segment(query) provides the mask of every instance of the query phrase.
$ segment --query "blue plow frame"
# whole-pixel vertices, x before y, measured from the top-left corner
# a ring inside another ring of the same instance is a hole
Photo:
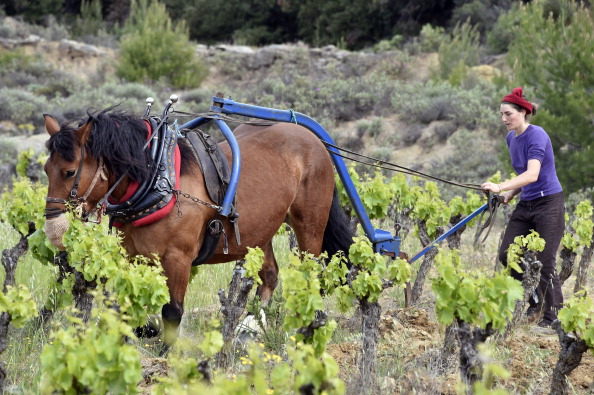
[[[180,126],[179,129],[193,129],[213,120],[229,143],[232,153],[232,164],[230,182],[222,203],[221,215],[228,216],[231,212],[231,206],[240,175],[241,161],[239,146],[232,132],[222,118],[218,120],[216,113],[227,115],[237,115],[278,122],[295,123],[308,129],[323,141],[334,145],[334,141],[325,129],[310,117],[292,110],[280,110],[240,103],[224,98],[215,96],[210,111],[216,115],[209,117],[198,117]],[[394,257],[398,257],[401,239],[397,236],[393,236],[390,232],[373,227],[349,174],[346,165],[336,149],[328,147],[331,158],[365,234],[373,245],[375,252]],[[412,259],[417,259],[454,231],[455,227],[446,234],[442,236]],[[487,204],[470,215],[474,216],[486,209]],[[456,226],[461,226],[470,220],[470,216]]]
[[[489,203],[485,203],[485,204],[477,209],[466,217],[461,221],[451,228],[445,233],[436,239],[415,256],[408,261],[412,263],[421,257],[425,254],[430,250],[438,245],[442,241],[461,228],[478,215],[483,212],[489,207]]]

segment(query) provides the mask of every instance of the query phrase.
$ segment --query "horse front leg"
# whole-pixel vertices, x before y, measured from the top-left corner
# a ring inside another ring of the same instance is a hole
[[[191,264],[181,264],[182,260],[165,259],[164,257],[162,264],[167,281],[167,285],[169,289],[170,297],[170,301],[163,306],[162,313],[164,332],[164,346],[160,354],[163,355],[175,344],[178,336],[178,332],[184,312],[184,299],[190,276]]]

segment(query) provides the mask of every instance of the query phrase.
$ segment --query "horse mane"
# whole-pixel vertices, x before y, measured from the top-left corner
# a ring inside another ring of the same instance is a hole
[[[103,157],[105,163],[117,179],[125,172],[132,181],[141,182],[151,176],[151,170],[153,162],[147,150],[142,149],[148,136],[148,131],[146,123],[143,118],[129,114],[124,111],[111,107],[97,112],[87,111],[88,119],[94,126],[86,145],[91,155],[96,158]],[[65,160],[73,161],[75,157],[75,149],[76,145],[75,128],[70,124],[63,124],[59,132],[52,136],[45,145],[50,153],[59,153]],[[179,145],[182,152],[182,173],[185,172],[184,160],[188,155],[185,143]]]

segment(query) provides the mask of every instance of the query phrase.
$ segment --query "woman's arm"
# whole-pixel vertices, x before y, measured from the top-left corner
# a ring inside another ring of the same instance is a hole
[[[498,184],[487,182],[481,185],[484,190],[488,190],[500,194],[503,192],[508,191],[507,193],[503,194],[506,203],[520,192],[520,188],[536,181],[539,175],[541,167],[541,162],[537,159],[530,159],[528,162],[527,170],[523,173],[511,179]]]

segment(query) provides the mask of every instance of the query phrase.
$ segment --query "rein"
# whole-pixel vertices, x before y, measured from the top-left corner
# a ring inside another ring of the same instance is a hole
[[[461,183],[447,180],[434,176],[409,168],[364,155],[338,146],[323,140],[322,142],[330,153],[349,160],[369,166],[402,173],[427,179],[433,180],[451,185],[470,189],[484,191],[478,184]],[[355,159],[329,149],[328,147],[354,155],[369,160],[374,162],[368,162],[361,160]]]

